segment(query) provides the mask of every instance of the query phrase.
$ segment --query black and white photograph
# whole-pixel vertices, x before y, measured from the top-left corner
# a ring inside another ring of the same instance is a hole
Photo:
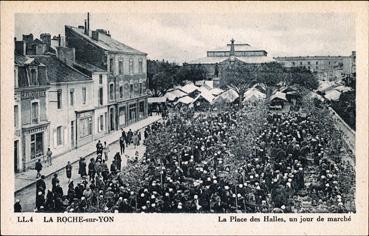
[[[262,3],[253,3],[175,2],[151,4],[147,2],[119,2],[92,8],[92,4],[81,5],[50,3],[50,8],[35,4],[39,10],[15,10],[2,18],[9,19],[7,41],[2,41],[2,51],[6,50],[6,77],[2,76],[2,100],[6,100],[6,110],[2,109],[2,129],[11,134],[2,137],[2,180],[8,189],[5,197],[12,224],[37,228],[37,224],[61,227],[80,222],[91,232],[93,224],[104,223],[111,235],[124,222],[122,232],[132,234],[151,229],[155,219],[161,227],[172,224],[176,233],[194,230],[223,234],[216,228],[238,223],[232,234],[253,233],[267,227],[268,223],[294,224],[298,233],[317,232],[313,225],[319,223],[348,233],[350,222],[359,222],[367,208],[367,189],[362,187],[367,177],[367,88],[367,58],[363,58],[368,45],[361,40],[368,27],[359,29],[364,15],[357,4],[339,4],[319,10],[318,4],[294,3],[289,11],[286,3],[274,3],[274,8]],[[261,225],[247,233],[242,222]],[[177,228],[183,218],[186,230]],[[130,224],[143,227],[134,231]],[[158,227],[159,234],[170,232]],[[210,228],[203,230],[200,224]]]
[[[189,213],[338,213],[355,212],[355,23],[351,14],[321,14],[285,15],[278,14],[258,15],[248,18],[230,15],[184,15],[162,14],[150,16],[87,14],[16,14],[15,19],[14,58],[14,152],[15,194],[14,211],[56,212]],[[139,21],[124,22],[125,18],[136,17]],[[161,32],[155,37],[150,37],[152,31]],[[202,33],[203,26],[212,29]],[[168,30],[177,34],[165,34]]]

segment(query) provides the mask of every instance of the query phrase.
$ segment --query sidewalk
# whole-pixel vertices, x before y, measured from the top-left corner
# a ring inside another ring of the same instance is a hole
[[[57,157],[52,161],[52,166],[47,166],[47,164],[43,162],[43,168],[41,174],[47,177],[58,171],[66,167],[66,165],[69,160],[72,164],[78,161],[80,157],[85,157],[96,153],[96,144],[97,140],[92,142],[87,144]],[[36,176],[36,171],[32,169],[23,172],[15,174],[15,193],[16,193],[33,184],[37,181]],[[130,129],[134,131],[144,128],[149,125],[161,119],[161,116],[156,115],[150,116],[142,120],[123,128],[127,131]],[[118,141],[121,135],[121,131],[119,130],[100,138],[100,139],[103,144],[105,140],[109,145]]]

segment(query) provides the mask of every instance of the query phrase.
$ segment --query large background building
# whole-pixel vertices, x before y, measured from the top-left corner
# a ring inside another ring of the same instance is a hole
[[[354,74],[356,70],[355,62],[356,60],[356,53],[354,50],[350,56],[310,56],[288,57],[276,57],[274,58],[277,62],[286,67],[304,67],[315,73],[320,80],[330,81],[335,80],[342,80],[345,76]]]
[[[75,27],[71,26],[65,26],[65,31],[66,47],[75,48],[75,52],[76,60],[82,63],[87,63],[108,72],[108,123],[109,131],[116,130],[141,119],[147,116],[147,98],[146,89],[147,79],[146,58],[147,54],[126,45],[112,38],[109,31],[102,29],[90,30],[89,18],[84,26]]]
[[[268,54],[266,50],[256,48],[246,43],[242,43],[236,44],[234,40],[232,39],[230,44],[227,44],[225,47],[207,51],[207,56],[202,58],[196,59],[189,62],[186,64],[193,65],[201,65],[205,67],[207,71],[208,78],[217,78],[219,75],[220,67],[222,63],[225,63],[229,60],[236,60],[242,63],[253,64],[257,64],[274,62],[274,59],[268,56]]]

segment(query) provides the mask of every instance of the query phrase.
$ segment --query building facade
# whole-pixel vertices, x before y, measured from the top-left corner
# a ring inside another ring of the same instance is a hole
[[[94,107],[94,116],[95,114],[94,121],[95,126],[94,129],[94,140],[103,137],[108,131],[108,73],[102,69],[87,63],[77,62],[72,66],[88,76],[93,79],[92,98],[92,103]]]
[[[221,67],[229,60],[238,61],[242,63],[251,64],[258,64],[274,62],[274,59],[268,56],[268,54],[266,50],[255,48],[248,44],[244,43],[233,43],[236,42],[232,39],[230,44],[227,44],[225,47],[207,51],[207,56],[202,58],[196,59],[189,62],[186,64],[193,65],[202,65],[206,69],[207,73],[207,77],[211,79],[217,78],[220,76],[219,74],[222,69]]]
[[[75,49],[76,60],[83,63],[87,63],[101,69],[107,73],[107,106],[108,110],[107,127],[109,132],[122,128],[137,121],[147,117],[147,96],[146,91],[147,79],[146,58],[147,54],[132,48],[112,38],[108,31],[100,29],[93,31],[89,31],[89,21],[84,27],[80,26],[79,27],[65,26],[65,37],[67,46]]]
[[[46,66],[29,57],[25,56],[25,52],[20,49],[17,50],[23,54],[15,54],[14,79],[15,93],[14,102],[14,127],[15,131],[14,138],[14,168],[15,172],[19,172],[24,171],[29,168],[33,168],[35,163],[39,159],[43,159],[48,147],[48,139],[49,123],[47,114],[46,99],[46,94],[49,88],[46,69]],[[22,44],[21,48],[25,49]]]
[[[47,93],[47,109],[50,126],[48,135],[49,141],[49,146],[54,156],[59,155],[93,141],[94,129],[95,108],[93,102],[93,80],[88,76],[84,74],[72,67],[74,60],[74,50],[70,48],[58,47],[58,56],[54,55],[41,55],[31,56],[37,61],[46,65],[50,88]]]
[[[317,75],[318,79],[327,81],[340,80],[346,76],[355,73],[356,67],[355,69],[356,53],[354,50],[350,56],[320,56],[282,57],[276,57],[274,58],[277,62],[286,67],[304,67],[308,69]]]

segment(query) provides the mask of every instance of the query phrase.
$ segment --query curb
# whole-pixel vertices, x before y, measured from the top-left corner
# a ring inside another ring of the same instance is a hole
[[[36,184],[37,180],[26,185],[19,189],[14,191],[14,193],[15,195],[27,188],[31,186]],[[59,172],[64,169],[65,169],[65,166],[62,167],[57,169],[51,173],[47,175],[45,175],[45,178],[47,178],[54,174],[55,173]],[[161,120],[163,118],[159,118],[159,119],[153,122],[143,126],[138,129],[139,130],[144,128],[153,123]],[[94,152],[88,153],[82,157],[86,157],[85,158],[94,154],[96,154],[96,151],[92,151]],[[118,139],[109,143],[109,145],[111,145],[116,143],[120,140]],[[73,165],[79,161],[78,159],[70,163]]]

